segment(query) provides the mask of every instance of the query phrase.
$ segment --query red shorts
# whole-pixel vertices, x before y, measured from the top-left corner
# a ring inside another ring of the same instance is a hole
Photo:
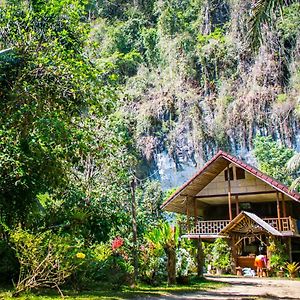
[[[261,259],[255,259],[255,266],[259,268],[263,268],[264,266],[264,261]]]

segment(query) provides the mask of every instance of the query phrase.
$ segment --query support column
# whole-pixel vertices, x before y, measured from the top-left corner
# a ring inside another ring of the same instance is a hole
[[[196,233],[196,228],[198,219],[198,215],[197,202],[196,198],[193,199],[194,203],[194,223],[195,231]]]
[[[186,207],[187,223],[187,232],[189,235],[190,231],[190,213],[188,203],[189,205],[188,201],[189,203],[188,199],[189,200],[187,196],[186,197],[186,201],[185,205],[186,203]]]
[[[232,219],[232,215],[231,200],[231,189],[230,174],[230,169],[228,164],[227,170],[227,174],[228,188],[228,198],[229,214],[229,218],[231,222]]]
[[[281,231],[281,218],[280,220],[281,216],[280,218],[281,214],[280,209],[279,192],[277,190],[276,192],[277,208],[277,213],[278,223],[279,231]]]
[[[291,264],[292,260],[292,250],[291,237],[287,237],[287,249],[288,247],[287,251],[288,249],[289,261]]]
[[[203,277],[203,272],[204,260],[202,244],[202,240],[199,234],[199,238],[197,240],[197,276],[199,277]]]
[[[240,214],[239,213],[239,208],[238,195],[235,196],[236,211],[236,215]]]
[[[237,261],[238,256],[237,255],[237,246],[235,244],[236,241],[235,236],[231,236],[230,240],[230,244],[232,253],[233,263],[232,268],[232,272],[235,276],[236,273]]]
[[[285,197],[284,199],[284,195],[285,194],[281,193],[282,202],[283,210],[283,217],[287,217],[286,206]]]

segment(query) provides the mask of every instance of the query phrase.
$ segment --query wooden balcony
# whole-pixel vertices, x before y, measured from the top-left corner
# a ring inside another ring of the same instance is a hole
[[[181,231],[183,235],[188,234],[192,235],[194,234],[208,236],[215,236],[219,234],[221,230],[227,226],[231,222],[228,220],[213,220],[211,221],[197,221],[196,224],[191,222],[190,225],[183,223],[181,225]],[[298,235],[296,220],[290,217],[286,217],[284,218],[263,218],[264,221],[286,236]]]
[[[290,217],[286,217],[284,218],[279,218],[281,219],[275,218],[264,218],[263,220],[270,225],[280,232],[284,235],[285,233],[289,234],[290,233],[291,235],[298,234],[298,232],[296,220]]]

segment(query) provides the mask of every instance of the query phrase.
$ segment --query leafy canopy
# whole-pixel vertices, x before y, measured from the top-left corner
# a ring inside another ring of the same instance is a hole
[[[294,152],[292,149],[287,148],[275,141],[269,136],[265,137],[261,136],[257,136],[254,141],[254,154],[257,160],[260,170],[280,181],[286,184],[290,184],[291,178],[287,169],[286,165],[289,159],[293,156]]]

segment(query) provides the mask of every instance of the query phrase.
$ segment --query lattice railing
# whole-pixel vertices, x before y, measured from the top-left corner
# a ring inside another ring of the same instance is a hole
[[[277,219],[279,218],[264,218],[263,220],[270,225],[276,229],[276,230],[284,232],[290,231],[292,232],[296,232],[297,229],[296,224],[296,220],[295,220],[290,217],[284,217],[284,218]]]
[[[228,225],[230,221],[228,220],[216,220],[212,221],[198,221],[195,227],[194,223],[191,227],[190,233],[205,234],[210,234],[212,235],[217,234],[224,228]]]
[[[228,220],[214,220],[212,221],[197,221],[196,224],[194,222],[190,222],[190,224],[184,223],[181,224],[181,231],[183,235],[187,233],[192,234],[215,235],[219,234],[221,230],[227,226],[231,222]],[[279,231],[284,232],[297,232],[296,220],[289,217],[279,219],[277,218],[263,218],[264,221]]]

